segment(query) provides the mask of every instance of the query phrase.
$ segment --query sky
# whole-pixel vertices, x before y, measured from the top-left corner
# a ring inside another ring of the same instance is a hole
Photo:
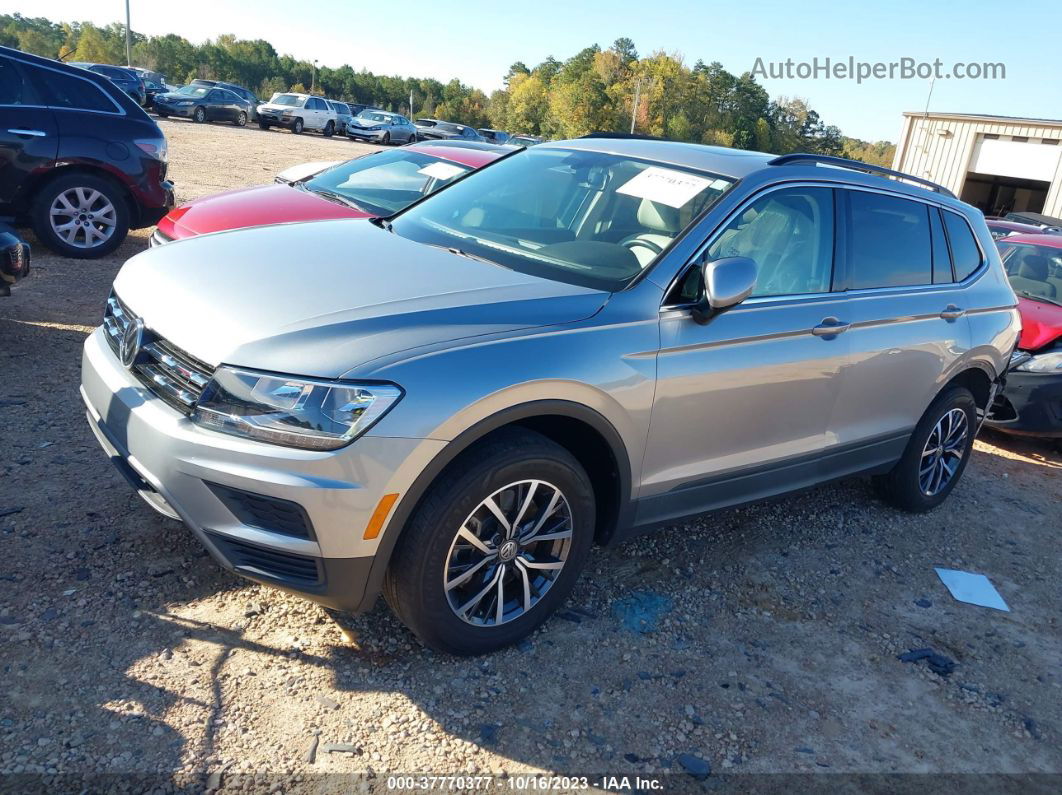
[[[1062,119],[1062,1],[1030,0],[1014,5],[982,0],[894,0],[874,5],[758,0],[568,0],[510,4],[504,0],[480,0],[476,2],[328,0],[186,0],[176,4],[150,0],[131,0],[132,29],[151,36],[174,32],[196,43],[223,33],[269,40],[278,51],[335,68],[345,63],[377,73],[459,80],[488,92],[500,87],[509,65],[518,60],[532,66],[552,55],[561,61],[595,42],[605,49],[621,35],[633,39],[641,56],[660,50],[681,55],[686,63],[719,61],[734,75],[753,70],[757,63],[818,60],[877,62],[941,60],[946,73],[957,63],[1003,63],[1006,79],[938,79],[933,83],[929,110]],[[805,97],[826,123],[838,125],[844,134],[867,140],[897,140],[904,111],[924,111],[931,87],[929,79],[840,80],[757,77],[772,97]],[[125,0],[2,0],[0,11],[47,17],[54,21],[90,21],[99,25],[124,20]]]

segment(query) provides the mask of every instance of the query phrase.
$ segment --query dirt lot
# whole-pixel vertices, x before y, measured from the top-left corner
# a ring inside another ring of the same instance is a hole
[[[215,566],[189,534],[144,506],[104,458],[86,424],[78,391],[81,340],[99,321],[111,281],[123,261],[146,247],[147,230],[141,230],[105,261],[80,262],[53,257],[37,245],[34,274],[0,305],[0,657],[5,682],[0,714],[0,789],[81,789],[84,775],[143,774],[137,789],[181,787],[262,790],[385,788],[388,773],[575,774],[667,774],[666,787],[711,786],[722,775],[738,788],[791,788],[792,780],[737,774],[817,773],[800,784],[832,788],[848,781],[830,773],[1054,773],[1054,778],[992,780],[1016,789],[1057,787],[1062,769],[1062,555],[1062,456],[1046,445],[994,437],[981,440],[962,484],[941,510],[919,517],[901,514],[876,501],[868,485],[857,481],[676,526],[620,548],[597,551],[568,608],[521,646],[477,661],[449,659],[424,651],[382,606],[353,622],[356,644],[317,606],[235,578]],[[179,199],[269,181],[277,170],[306,160],[337,159],[369,148],[343,140],[164,121]],[[980,572],[990,576],[1014,612],[1004,613],[954,602],[937,579],[934,565]],[[958,663],[947,677],[896,655],[927,646]],[[93,789],[118,785],[118,777],[94,779]]]

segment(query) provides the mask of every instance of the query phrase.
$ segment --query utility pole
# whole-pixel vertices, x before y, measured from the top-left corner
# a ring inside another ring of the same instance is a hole
[[[126,20],[125,43],[127,66],[131,66],[131,43],[130,20],[130,0],[126,0]]]
[[[315,92],[315,85],[317,65],[318,62],[316,58],[313,62],[312,76],[311,85],[311,94]]]
[[[640,76],[636,81],[631,118],[630,133],[633,134],[635,130],[636,119],[639,103],[642,78]]]
[[[411,88],[409,98],[409,114],[411,120],[413,116],[413,91]]]

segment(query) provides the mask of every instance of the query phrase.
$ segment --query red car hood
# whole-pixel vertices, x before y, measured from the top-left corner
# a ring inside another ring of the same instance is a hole
[[[1019,343],[1019,349],[1034,351],[1041,348],[1062,336],[1062,306],[1025,298],[1018,296],[1018,305],[1023,327]]]
[[[158,223],[158,230],[171,239],[181,239],[212,232],[280,223],[368,217],[367,214],[322,198],[310,192],[282,184],[274,184],[223,193],[192,201],[173,210]]]

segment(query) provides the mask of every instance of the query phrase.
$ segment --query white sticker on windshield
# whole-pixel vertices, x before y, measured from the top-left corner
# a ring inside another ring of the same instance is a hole
[[[418,170],[418,173],[435,179],[446,180],[451,179],[465,172],[464,168],[448,163],[440,161],[436,161]]]
[[[674,208],[681,208],[696,195],[711,185],[711,180],[683,172],[654,166],[649,166],[617,189],[617,193],[628,195],[664,204]]]

